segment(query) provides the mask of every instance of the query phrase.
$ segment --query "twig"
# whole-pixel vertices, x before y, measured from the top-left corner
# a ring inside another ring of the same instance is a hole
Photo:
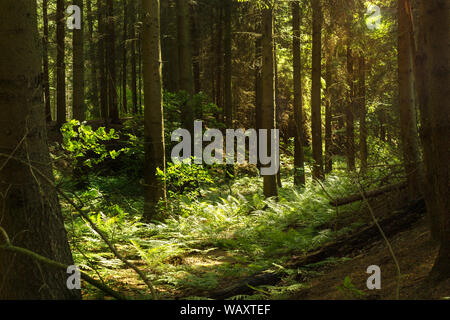
[[[368,208],[372,218],[375,224],[379,230],[383,238],[394,261],[396,267],[397,273],[397,281],[396,296],[396,300],[399,300],[400,296],[400,292],[401,272],[400,267],[397,259],[390,242],[377,220],[374,212],[368,200],[362,187],[358,180],[359,189],[361,196],[363,200],[366,204]]]

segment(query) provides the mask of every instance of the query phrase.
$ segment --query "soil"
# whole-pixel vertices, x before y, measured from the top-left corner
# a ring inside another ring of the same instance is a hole
[[[311,279],[308,283],[308,287],[293,295],[290,299],[301,300],[331,300],[354,299],[383,300],[392,300],[396,298],[397,278],[397,271],[396,266],[385,242],[379,241],[359,252],[355,253],[352,259],[329,268],[322,270],[323,275]],[[396,235],[390,241],[400,266],[401,274],[400,299],[405,300],[428,299],[450,299],[450,279],[440,283],[431,283],[427,278],[438,252],[438,245],[431,241],[426,221],[423,219],[409,230]],[[381,270],[381,290],[371,290],[367,289],[366,281],[370,275],[365,272],[370,265],[378,265]],[[350,278],[355,290],[342,290],[345,277]],[[356,294],[356,290],[362,291],[364,295]]]

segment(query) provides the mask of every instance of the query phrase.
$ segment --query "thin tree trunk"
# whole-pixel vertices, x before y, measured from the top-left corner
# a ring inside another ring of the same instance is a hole
[[[331,173],[333,164],[332,157],[332,105],[333,97],[332,90],[335,90],[332,88],[333,84],[333,73],[332,60],[332,56],[330,53],[327,55],[326,68],[326,74],[325,78],[326,84],[325,110],[325,173]]]
[[[293,29],[293,63],[294,97],[294,120],[295,124],[294,151],[294,184],[298,186],[305,184],[304,153],[303,148],[304,143],[303,138],[303,108],[302,85],[302,74],[301,51],[301,32],[300,28],[301,24],[301,15],[299,1],[294,1],[290,4],[292,5]]]
[[[67,265],[74,265],[56,192],[38,172],[53,180],[51,161],[47,144],[44,106],[42,102],[41,64],[42,58],[42,49],[38,41],[37,16],[36,2],[25,0],[1,0],[0,5],[0,30],[9,30],[2,33],[2,40],[0,44],[0,118],[2,122],[0,133],[0,204],[2,210],[0,225],[5,231],[14,245],[25,248],[48,258]],[[81,299],[80,290],[69,290],[66,285],[68,274],[63,270],[58,270],[46,265],[38,264],[32,258],[0,249],[0,299],[29,300],[54,299]],[[2,238],[1,243],[5,244],[6,239]]]
[[[112,123],[119,123],[119,119],[118,100],[116,84],[117,82],[116,74],[116,70],[115,37],[114,8],[114,0],[107,0],[107,10],[108,20],[107,24],[108,28],[106,45],[107,49],[106,58],[107,56],[107,77],[108,87],[109,107],[108,105],[109,113],[109,118]]]
[[[83,23],[81,29],[74,29],[73,32],[73,99],[73,104],[72,108],[73,112],[73,118],[81,121],[85,121],[85,116],[84,89],[85,85],[84,78],[84,53],[83,30]],[[83,0],[74,0],[74,5],[77,5],[81,10],[81,21],[83,21]]]
[[[52,122],[51,107],[50,89],[49,72],[48,44],[49,31],[48,28],[48,0],[43,0],[43,25],[44,29],[43,44],[43,80],[44,98],[46,121],[48,122]]]
[[[398,0],[398,70],[399,92],[399,111],[400,121],[401,139],[403,151],[403,160],[408,183],[408,194],[411,201],[420,196],[420,175],[421,177],[419,142],[416,113],[415,109],[414,88],[413,59],[411,50],[412,46],[408,26],[408,15],[403,0]]]
[[[57,122],[58,126],[62,126],[66,121],[66,85],[65,76],[66,78],[65,69],[65,28],[66,28],[64,11],[65,7],[64,0],[57,0],[56,19],[56,34],[57,56],[56,68],[57,70],[57,89],[56,87],[57,95],[56,107],[57,111]]]
[[[200,64],[201,56],[200,50],[201,48],[201,38],[200,23],[198,11],[198,4],[190,6],[191,10],[192,43],[193,53],[193,68],[194,88],[194,92],[197,94],[202,90],[201,85],[201,62]],[[201,115],[198,116],[201,118]]]
[[[222,46],[223,40],[222,42],[223,36],[223,28],[222,24],[223,18],[223,10],[221,6],[218,10],[218,20],[216,24],[216,39],[217,43],[216,48],[216,66],[215,70],[216,74],[216,93],[215,102],[218,107],[223,107],[222,84],[223,86],[222,76],[223,68],[222,70],[223,62],[223,50]],[[218,116],[224,120],[223,113]],[[222,119],[217,119],[220,120]]]
[[[194,120],[195,116],[192,98],[194,91],[194,84],[192,62],[192,54],[190,46],[191,44],[190,38],[189,13],[189,5],[187,0],[176,0],[177,10],[178,43],[180,75],[180,89],[186,92],[188,96],[187,100],[182,109],[182,120],[184,128],[193,134]]]
[[[366,119],[367,115],[366,100],[366,63],[365,58],[362,54],[359,59],[359,81],[358,99],[360,123],[360,149],[361,169],[362,173],[366,172],[368,164],[368,152],[367,139],[368,135]]]
[[[355,141],[354,126],[355,96],[354,73],[354,59],[352,50],[350,47],[350,43],[347,46],[347,79],[349,88],[347,94],[347,107],[345,113],[346,117],[346,147],[347,169],[351,171],[355,171]],[[350,36],[348,41],[350,42]]]
[[[105,41],[106,33],[105,17],[104,13],[105,7],[105,0],[97,0],[98,30],[99,34],[97,58],[98,60],[99,75],[100,91],[100,106],[101,116],[104,122],[107,123],[109,118],[108,111],[108,100],[107,77],[106,68],[105,64],[106,60]]]
[[[131,44],[130,42],[131,66],[131,87],[133,106],[133,112],[135,115],[138,114],[138,107],[137,84],[137,64],[136,49],[138,41],[136,35],[136,10],[135,5],[136,5],[135,1],[129,1],[130,25],[130,36]]]
[[[127,57],[128,37],[127,33],[128,23],[128,11],[127,13],[128,5],[127,0],[124,0],[123,5],[123,12],[124,16],[123,27],[123,50],[122,73],[122,109],[125,114],[128,113],[127,98],[127,78],[128,73],[127,64]]]
[[[100,118],[101,114],[100,109],[99,99],[98,84],[97,63],[96,50],[95,44],[93,39],[94,29],[94,17],[92,9],[92,0],[87,0],[86,3],[87,10],[88,32],[89,51],[90,69],[90,76],[91,82],[89,98],[92,104],[93,109],[92,112],[92,116],[95,118]]]
[[[165,187],[163,182],[156,178],[156,171],[158,167],[165,172],[165,156],[164,133],[163,108],[162,83],[162,68],[160,38],[160,5],[159,0],[142,0],[143,18],[143,33],[142,38],[143,52],[144,98],[146,107],[144,115],[145,123],[145,149],[146,157],[145,180],[145,206],[144,217],[148,220],[155,218],[157,211],[157,204],[160,199],[165,200]]]
[[[317,179],[324,179],[323,168],[322,136],[321,113],[321,54],[322,14],[320,0],[312,0],[313,14],[313,37],[312,60],[312,82],[311,113],[311,117],[313,162],[314,160],[313,169],[313,177]]]
[[[270,0],[266,0],[265,5],[262,10],[262,56],[263,60],[262,69],[262,86],[263,90],[262,101],[262,128],[268,130],[268,137],[270,137],[270,130],[275,129],[275,109],[274,82],[273,39],[273,5]],[[264,181],[264,193],[265,197],[271,197],[278,196],[277,182],[276,175],[266,175],[263,177]],[[267,153],[276,152],[275,150],[271,150],[271,139],[267,138]]]

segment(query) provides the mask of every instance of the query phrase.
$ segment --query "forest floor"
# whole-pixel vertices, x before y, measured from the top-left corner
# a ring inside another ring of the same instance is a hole
[[[308,288],[294,294],[290,299],[312,300],[359,299],[357,298],[370,299],[391,300],[396,298],[396,294],[398,275],[395,263],[384,241],[380,241],[358,252],[354,253],[355,255],[351,260],[323,270],[323,275],[312,279],[308,284]],[[437,285],[428,283],[427,277],[432,267],[438,252],[438,246],[431,241],[426,221],[422,219],[410,229],[396,235],[390,239],[394,252],[399,262],[401,273],[400,299],[441,299],[450,297],[450,279]],[[367,266],[378,265],[381,270],[381,290],[368,290],[366,284],[368,276],[366,272]],[[342,289],[345,277],[350,278],[354,288]]]
[[[386,244],[374,226],[367,204],[371,207],[378,221],[390,221],[387,226],[396,226],[389,239],[401,268],[400,299],[450,299],[450,280],[439,284],[430,284],[427,278],[439,249],[430,239],[422,207],[411,223],[405,223],[404,216],[409,217],[405,196],[400,188],[366,202],[360,200],[336,209],[329,201],[367,190],[377,189],[384,185],[399,182],[402,178],[391,169],[396,164],[374,169],[364,177],[356,177],[348,174],[343,161],[336,161],[334,172],[319,184],[309,178],[305,188],[294,187],[292,181],[292,159],[284,156],[281,174],[283,183],[278,199],[265,199],[256,168],[237,167],[236,179],[224,180],[224,172],[189,166],[174,168],[173,181],[208,178],[190,193],[171,192],[170,200],[165,207],[165,218],[160,221],[145,222],[142,218],[144,200],[140,181],[142,160],[138,160],[139,150],[121,158],[107,161],[87,171],[81,189],[73,169],[73,162],[57,144],[51,148],[56,167],[55,173],[58,184],[74,201],[82,204],[92,220],[110,240],[126,259],[141,269],[151,281],[162,299],[206,299],[216,296],[216,292],[240,283],[244,289],[228,294],[226,298],[235,300],[274,299],[314,300],[321,299],[395,299],[397,284],[397,273],[395,264]],[[136,274],[112,254],[106,245],[84,219],[67,202],[61,201],[75,262],[82,269],[131,299],[151,299],[148,288]],[[365,283],[370,275],[365,271],[371,264],[381,267],[381,290],[368,290]],[[343,246],[307,264],[291,264],[325,248],[331,244]],[[105,295],[97,289],[87,285],[82,287],[84,299],[106,299]],[[273,280],[250,287],[246,281],[262,274]],[[353,237],[357,239],[349,244],[341,241]],[[306,175],[312,174],[308,165]]]

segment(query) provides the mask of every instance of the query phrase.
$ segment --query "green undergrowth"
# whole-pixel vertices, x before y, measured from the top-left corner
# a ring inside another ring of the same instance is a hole
[[[141,219],[143,199],[138,182],[130,183],[126,176],[107,177],[93,176],[89,177],[90,185],[86,190],[74,192],[73,199],[89,210],[91,219],[106,233],[111,241],[126,258],[134,262],[143,269],[156,286],[163,298],[204,297],[211,291],[258,272],[266,270],[283,273],[284,279],[280,287],[273,286],[254,288],[255,295],[234,297],[238,299],[271,298],[283,298],[291,292],[304,287],[298,280],[318,272],[325,265],[339,263],[339,260],[328,260],[320,264],[299,270],[287,270],[283,266],[294,255],[300,255],[317,248],[336,237],[349,233],[363,223],[357,220],[343,226],[337,222],[358,209],[358,204],[347,206],[339,212],[329,204],[330,198],[337,198],[357,191],[354,181],[343,172],[328,176],[322,184],[309,180],[305,188],[295,188],[290,178],[283,179],[283,187],[279,192],[279,199],[264,199],[262,191],[262,180],[257,177],[248,176],[236,179],[231,183],[220,185],[208,184],[201,186],[200,197],[175,196],[179,212],[170,211],[162,221],[146,223]],[[63,206],[67,219],[67,225],[76,263],[92,275],[100,277],[109,285],[135,298],[148,298],[148,292],[134,273],[112,254],[93,229],[67,203]],[[97,298],[99,293],[89,286],[86,290],[87,297]],[[70,182],[62,182],[63,186],[70,187]]]

